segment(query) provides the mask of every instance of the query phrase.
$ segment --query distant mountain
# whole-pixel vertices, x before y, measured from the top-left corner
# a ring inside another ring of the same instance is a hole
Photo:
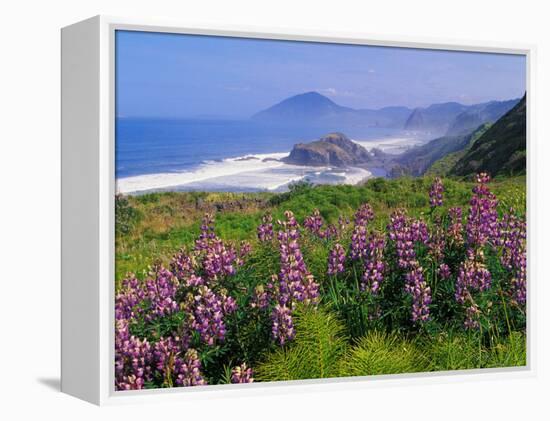
[[[425,108],[415,108],[404,125],[404,129],[415,131],[428,131],[436,133],[443,134],[447,131],[452,121],[460,114],[467,110],[469,106],[454,102],[447,102],[449,103],[435,104]]]
[[[354,126],[365,126],[395,128],[401,128],[412,111],[406,107],[387,107],[375,110],[367,109],[355,109],[338,105],[330,99],[316,92],[307,92],[286,99],[252,116],[251,119],[270,123],[310,125],[328,125],[345,127]]]
[[[309,92],[297,95],[286,99],[271,107],[254,115],[252,118],[258,120],[281,120],[285,121],[300,120],[316,120],[343,114],[354,113],[354,109],[343,107],[338,105],[328,98],[316,92]]]
[[[380,109],[358,109],[342,106],[317,92],[307,92],[286,99],[264,110],[254,114],[251,118],[258,121],[275,124],[320,126],[330,129],[343,130],[354,127],[368,127],[401,128],[407,130],[431,133],[434,137],[448,135],[465,135],[486,122],[492,123],[497,120],[515,105],[520,100],[496,101],[471,105],[466,105],[455,102],[433,104],[427,107],[413,109],[400,106],[385,107]]]
[[[461,176],[465,176],[483,171],[487,172],[493,176],[525,173],[526,167],[526,95],[512,109],[492,125],[471,147],[467,152],[455,165],[451,170],[450,174]]]
[[[315,166],[327,166],[344,167],[372,163],[384,157],[382,151],[376,151],[370,152],[358,144],[352,141],[345,135],[341,133],[331,133],[315,141],[308,143],[300,143],[295,145],[288,157],[282,159],[283,162],[296,165]]]
[[[449,135],[463,134],[467,132],[470,132],[481,125],[487,123],[493,123],[499,119],[516,105],[520,100],[520,98],[504,101],[493,101],[481,104],[471,106],[465,111],[458,115],[451,124],[446,134]]]
[[[404,129],[415,131],[426,131],[441,135],[463,135],[471,132],[482,124],[495,122],[519,102],[519,98],[505,101],[492,101],[478,104],[468,105],[452,102],[431,105],[425,108],[415,108],[404,125]]]

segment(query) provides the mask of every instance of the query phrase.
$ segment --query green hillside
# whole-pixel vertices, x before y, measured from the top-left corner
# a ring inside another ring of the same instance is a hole
[[[425,173],[425,175],[436,176],[443,176],[447,175],[457,162],[465,156],[471,146],[491,127],[491,123],[485,123],[476,129],[471,135],[468,145],[463,149],[449,154],[434,162],[431,166]]]
[[[452,154],[465,150],[473,143],[473,139],[478,138],[480,130],[484,130],[484,125],[473,132],[459,135],[445,136],[438,138],[420,146],[413,148],[396,158],[394,167],[391,170],[390,174],[392,178],[404,176],[422,176],[435,162]]]
[[[489,173],[493,176],[500,175],[513,175],[524,174],[526,169],[526,95],[518,104],[500,119],[476,141],[463,157],[458,160],[450,172],[451,175],[464,176],[483,171]]]

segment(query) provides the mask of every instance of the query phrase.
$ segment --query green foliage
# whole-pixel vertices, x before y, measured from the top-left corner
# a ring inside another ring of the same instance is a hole
[[[121,195],[115,195],[115,230],[117,235],[124,235],[129,234],[132,229],[138,221],[141,215],[134,207],[130,205],[128,198]]]
[[[351,349],[341,361],[340,376],[360,376],[403,373],[408,373],[426,371],[429,369],[428,358],[423,351],[412,342],[395,333],[388,334],[384,332],[372,331],[358,341],[356,345]]]
[[[485,124],[476,129],[472,134],[468,143],[464,149],[451,153],[434,162],[431,166],[424,174],[428,176],[447,176],[456,163],[464,157],[468,150],[488,129],[492,125],[489,123],[485,123]]]
[[[526,365],[526,336],[519,332],[512,332],[508,335],[497,337],[491,337],[488,345],[481,339],[479,332],[462,332],[446,331],[433,338],[424,338],[419,342],[429,356],[430,366],[430,371],[441,371],[466,369],[522,366]]]
[[[439,333],[435,338],[423,338],[421,341],[423,347],[430,356],[430,371],[441,371],[465,369],[480,368],[482,364],[484,350],[480,346],[479,338],[474,333],[466,334],[458,334],[451,331]]]
[[[334,377],[339,375],[340,360],[346,351],[347,343],[344,326],[332,313],[319,306],[319,309],[309,308],[298,309],[295,319],[296,337],[292,343],[267,355],[266,359],[256,368],[256,379],[265,381],[306,379]]]
[[[525,334],[518,332],[511,332],[508,336],[499,339],[488,351],[488,357],[485,366],[488,367],[504,367],[525,366],[527,362],[527,343]]]
[[[350,376],[361,376],[498,367],[522,366],[526,364],[526,342],[524,334],[517,332],[491,339],[491,343],[486,345],[481,342],[478,332],[457,332],[450,330],[434,335],[419,335],[413,340],[407,339],[402,333],[371,330],[366,335],[351,343],[347,339],[344,326],[334,313],[326,307],[302,309],[296,315],[296,339],[286,346],[267,353],[262,362],[255,367],[256,379],[260,381],[271,381]]]

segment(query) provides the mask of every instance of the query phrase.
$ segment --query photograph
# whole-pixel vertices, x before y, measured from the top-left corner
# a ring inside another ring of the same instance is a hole
[[[303,380],[418,374],[527,366],[527,126],[528,66],[526,54],[357,43],[193,34],[117,29],[114,33],[114,113],[115,186],[114,261],[114,391]]]

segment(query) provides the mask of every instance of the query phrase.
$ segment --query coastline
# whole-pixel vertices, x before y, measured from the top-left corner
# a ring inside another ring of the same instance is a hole
[[[216,160],[203,161],[195,166],[179,171],[134,175],[116,179],[116,193],[132,195],[166,191],[214,191],[237,192],[282,192],[288,190],[288,185],[304,180],[317,184],[340,184],[355,185],[360,184],[373,177],[387,177],[388,171],[380,161],[371,167],[363,165],[343,168],[324,166],[317,167],[284,163],[282,159],[288,156],[289,152],[266,153],[248,154]],[[417,137],[405,137],[401,136],[368,140],[352,140],[370,151],[377,149],[396,157],[409,149],[426,141]]]

